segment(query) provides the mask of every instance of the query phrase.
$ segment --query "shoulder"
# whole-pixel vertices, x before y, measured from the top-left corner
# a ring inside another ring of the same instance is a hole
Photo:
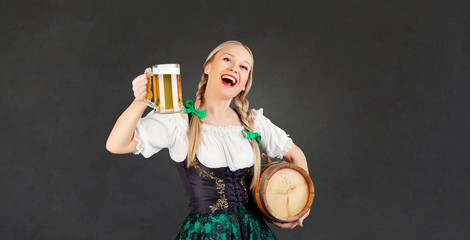
[[[256,123],[264,118],[267,118],[264,115],[264,113],[263,108],[258,108],[260,109],[251,109],[251,110],[253,113],[253,115],[255,123],[256,125]]]
[[[187,128],[188,124],[188,118],[186,114],[174,113],[166,114],[162,114],[151,111],[145,117],[141,119],[141,122],[146,123],[152,123],[157,122],[162,125],[169,127],[174,126],[180,128]]]
[[[260,109],[250,109],[253,113],[253,115],[255,119],[261,117],[259,116],[263,116],[263,108],[258,108]]]
[[[183,118],[187,123],[189,118],[188,115],[189,114],[184,113],[181,113],[179,114],[181,118]]]
[[[265,126],[270,124],[271,123],[269,119],[268,118],[264,116],[264,113],[263,108],[259,108],[261,109],[251,109],[252,113],[253,111],[254,123],[254,128],[255,130],[259,130]]]
[[[258,109],[252,109],[254,116],[254,129],[257,131],[263,131],[261,132],[267,131],[271,131],[274,129],[278,129],[279,127],[274,124],[269,118],[264,115],[264,112],[262,108]]]

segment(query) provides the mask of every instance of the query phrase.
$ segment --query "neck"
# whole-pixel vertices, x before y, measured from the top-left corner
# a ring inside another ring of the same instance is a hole
[[[200,110],[204,110],[207,112],[207,116],[211,118],[217,119],[221,119],[225,117],[232,112],[230,105],[232,101],[232,99],[224,99],[216,98],[207,92],[206,92],[199,107]]]

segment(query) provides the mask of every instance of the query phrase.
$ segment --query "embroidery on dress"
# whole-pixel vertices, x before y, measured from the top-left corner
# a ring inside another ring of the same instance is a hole
[[[247,176],[247,174],[246,174],[241,178],[240,182],[242,187],[243,187],[244,193],[244,203],[247,204],[249,200],[247,188],[245,184],[246,184],[245,179]]]
[[[198,160],[196,159],[190,162],[190,167],[192,167],[196,169],[199,169],[200,167],[198,163]]]
[[[210,172],[203,170],[198,174],[202,177],[211,179],[215,180],[216,186],[218,192],[221,196],[217,201],[217,203],[215,203],[209,206],[209,207],[213,214],[216,210],[229,208],[228,207],[228,203],[225,194],[225,185],[223,180],[215,176],[214,172]]]
[[[213,214],[216,210],[220,209],[224,208],[224,209],[228,207],[228,203],[226,198],[225,195],[222,195],[222,197],[218,199],[217,203],[210,205],[209,207]]]

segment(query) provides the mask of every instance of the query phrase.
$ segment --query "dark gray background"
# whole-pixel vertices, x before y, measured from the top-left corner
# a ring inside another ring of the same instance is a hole
[[[173,239],[186,216],[187,199],[176,171],[166,149],[149,159],[132,155],[112,155],[105,150],[106,139],[116,119],[132,100],[131,80],[153,63],[176,62],[181,63],[184,99],[193,99],[202,73],[202,64],[210,51],[224,40],[237,39],[250,46],[255,55],[254,84],[248,97],[253,108],[264,108],[265,115],[290,134],[296,144],[304,150],[316,188],[316,196],[310,216],[305,222],[305,227],[292,230],[273,229],[279,239],[467,239],[470,235],[470,126],[469,96],[470,90],[470,1],[407,0],[300,1],[0,1],[1,150],[0,187],[0,239]]]

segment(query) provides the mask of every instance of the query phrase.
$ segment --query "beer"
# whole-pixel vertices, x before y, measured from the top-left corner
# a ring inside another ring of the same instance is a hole
[[[183,111],[183,107],[181,86],[180,71],[179,64],[159,64],[152,67],[153,93],[154,99],[155,101],[152,106],[156,112],[163,113],[174,113]],[[148,97],[150,93],[150,80],[148,84]]]
[[[152,96],[152,92],[151,87],[152,78],[151,74],[148,74],[147,77],[147,94],[145,98],[146,102],[151,101]]]

